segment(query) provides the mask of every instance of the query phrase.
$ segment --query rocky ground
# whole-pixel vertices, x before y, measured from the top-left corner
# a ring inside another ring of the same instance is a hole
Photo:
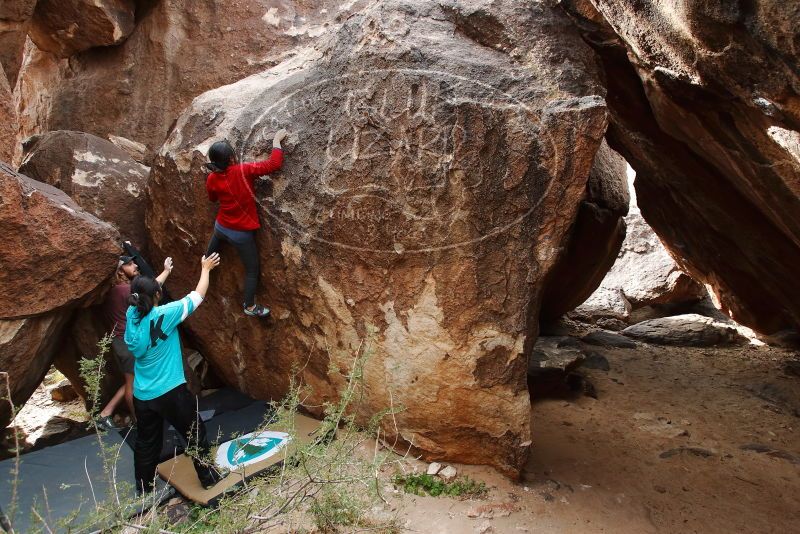
[[[456,465],[458,473],[484,482],[491,488],[485,500],[464,500],[406,495],[390,485],[391,469],[382,474],[389,505],[376,513],[376,517],[395,520],[401,532],[448,533],[515,533],[522,532],[741,533],[794,532],[800,518],[800,395],[797,354],[789,350],[765,346],[698,348],[665,347],[638,343],[635,348],[606,348],[594,350],[593,369],[582,369],[597,398],[585,395],[534,400],[531,418],[535,439],[521,482],[515,483],[484,467]],[[424,472],[428,464],[412,459],[402,461],[403,470]],[[286,532],[309,527],[309,522],[287,517]],[[176,498],[171,505],[176,511],[186,507]]]

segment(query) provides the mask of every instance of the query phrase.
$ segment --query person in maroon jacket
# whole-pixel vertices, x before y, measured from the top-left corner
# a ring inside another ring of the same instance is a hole
[[[146,264],[141,257],[124,255],[120,256],[112,287],[106,295],[103,305],[103,312],[112,336],[111,349],[124,376],[125,382],[101,411],[96,419],[98,426],[107,430],[113,430],[117,428],[112,418],[113,413],[124,396],[131,418],[135,416],[133,400],[134,358],[124,341],[126,326],[126,315],[130,293],[131,281],[140,274],[139,263]],[[167,257],[164,262],[164,271],[155,279],[163,286],[170,274],[173,267],[173,261],[171,257]],[[147,270],[153,270],[148,265]],[[130,245],[129,241],[124,245]]]
[[[266,318],[269,314],[269,309],[254,302],[260,274],[260,261],[255,239],[255,231],[260,228],[253,187],[254,181],[258,178],[274,172],[281,168],[283,160],[281,143],[287,135],[287,130],[281,129],[275,134],[272,151],[268,159],[260,162],[238,163],[233,146],[227,141],[216,142],[209,148],[208,157],[210,162],[205,165],[210,172],[207,178],[206,184],[209,200],[220,203],[212,235],[205,254],[207,258],[213,253],[218,252],[223,241],[233,245],[245,267],[245,286],[243,308],[246,315]]]

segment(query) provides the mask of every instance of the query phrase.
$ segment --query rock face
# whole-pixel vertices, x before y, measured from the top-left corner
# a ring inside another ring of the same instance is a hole
[[[18,171],[34,179],[53,185],[66,193],[83,209],[99,218],[116,226],[124,240],[129,240],[141,247],[145,244],[144,213],[145,209],[144,196],[149,168],[133,160],[128,153],[110,142],[86,133],[67,131],[56,131],[32,137],[24,144],[24,159]]]
[[[608,141],[637,171],[636,187],[642,214],[686,271],[699,280],[710,285],[734,319],[765,334],[800,324],[800,286],[796,274],[800,259],[800,168],[798,144],[800,125],[800,72],[797,68],[800,10],[796,2],[717,2],[658,3],[646,8],[632,0],[569,0],[561,3],[574,17],[588,41],[599,53],[606,73],[612,117]]]
[[[64,327],[68,321],[71,312],[61,310],[35,317],[14,320],[0,319],[0,370],[8,375],[11,399],[15,406],[19,406],[27,400],[42,381],[50,367],[55,356],[60,349],[60,340]],[[7,401],[3,400],[0,404],[0,427],[4,427],[9,423],[11,412]],[[5,376],[0,373],[0,396],[5,399],[7,395],[7,386]]]
[[[101,221],[84,211],[62,191],[19,174],[0,162],[0,231],[5,237],[0,244],[0,287],[15,289],[0,293],[0,318],[7,319],[42,314],[77,303],[93,292],[113,274],[119,252],[119,236],[110,224]]]
[[[634,309],[649,305],[696,301],[706,294],[704,287],[682,271],[664,247],[658,237],[640,215],[638,208],[634,208],[627,218],[628,231],[617,261],[607,275],[602,285],[611,288],[620,288]]]
[[[293,48],[331,31],[341,17],[365,4],[366,0],[351,2],[288,2],[268,0],[245,0],[225,3],[173,0],[137,2],[136,27],[122,44],[112,47],[95,47],[62,60],[30,43],[27,47],[18,100],[22,124],[21,139],[37,133],[60,129],[82,131],[105,137],[109,134],[119,135],[148,146],[151,155],[163,142],[174,120],[193,98],[203,92],[238,80],[277,64]],[[84,0],[68,0],[66,4],[98,4]],[[101,5],[127,2],[102,0]],[[62,5],[62,0],[51,0],[46,3]]]
[[[626,328],[621,332],[626,336],[645,342],[666,345],[689,346],[708,346],[741,343],[746,343],[747,339],[738,332],[734,327],[711,318],[696,314],[681,315],[648,320],[636,324]]]
[[[5,72],[9,84],[12,88],[16,83],[18,73],[22,63],[27,31],[28,22],[36,7],[36,0],[4,0],[0,5],[0,64]]]
[[[593,322],[599,318],[613,318],[626,322],[630,321],[632,311],[661,304],[683,304],[697,301],[707,295],[704,287],[682,271],[656,235],[642,217],[635,197],[631,201],[630,212],[625,218],[627,230],[619,255],[597,290],[570,315]]]
[[[103,290],[115,268],[119,237],[114,228],[85,212],[62,191],[17,173],[0,162],[0,229],[6,237],[0,245],[0,287],[14,289],[0,292],[0,370],[9,374],[11,398],[16,406],[24,403],[42,380],[53,361],[65,348],[62,342],[62,334],[72,315],[74,307],[84,304],[94,294]],[[0,427],[9,422],[10,410],[7,403],[0,403]],[[5,395],[5,379],[1,377],[3,390]]]
[[[586,188],[586,198],[582,203],[570,234],[569,243],[547,283],[541,313],[543,319],[556,319],[585,301],[598,287],[616,259],[626,235],[626,225],[624,217],[627,213],[630,200],[628,190],[625,160],[603,142],[596,155]]]
[[[40,50],[48,52],[60,58],[68,58],[74,54],[94,47],[116,45],[124,41],[134,29],[136,4],[133,0],[38,0],[28,30],[31,39]]]
[[[206,149],[217,139],[230,138],[245,161],[266,155],[269,137],[282,125],[291,129],[283,172],[255,188],[263,228],[257,234],[263,272],[259,301],[271,305],[274,326],[242,316],[242,269],[233,249],[223,249],[224,267],[215,273],[209,297],[187,325],[195,344],[229,383],[258,398],[281,397],[287,390],[291,369],[298,363],[313,406],[338,397],[357,354],[367,355],[363,386],[354,412],[361,422],[388,406],[405,408],[385,430],[428,458],[493,465],[509,475],[518,475],[531,443],[526,367],[536,329],[543,281],[552,268],[585,193],[587,177],[605,128],[605,108],[591,58],[561,11],[542,4],[521,6],[511,2],[477,2],[468,9],[455,2],[381,2],[348,19],[334,37],[265,72],[199,96],[180,118],[155,160],[149,186],[147,224],[152,255],[198,259],[205,249],[215,215],[199,176]],[[193,263],[175,269],[169,281],[175,292],[189,291],[196,284],[197,268]]]
[[[12,92],[4,73],[2,65],[0,65],[0,161],[11,163],[14,158],[17,144],[16,138],[18,122],[16,110],[13,104]]]
[[[102,304],[76,310],[67,326],[62,339],[62,346],[52,363],[70,382],[77,393],[84,401],[88,405],[91,400],[87,391],[85,379],[81,375],[79,362],[81,358],[96,359],[100,354],[98,343],[108,332],[109,328],[102,315]],[[99,404],[104,407],[123,382],[123,375],[110,348],[104,357],[104,365],[97,365],[96,369],[102,369],[103,375],[100,383]]]

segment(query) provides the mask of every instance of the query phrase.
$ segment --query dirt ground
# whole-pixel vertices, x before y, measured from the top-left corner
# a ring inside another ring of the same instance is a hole
[[[765,347],[694,349],[641,345],[634,349],[599,349],[610,363],[610,371],[586,370],[597,391],[597,399],[586,396],[571,400],[537,400],[532,407],[534,444],[521,484],[513,483],[482,467],[457,466],[460,472],[493,485],[489,500],[476,502],[427,497],[395,496],[400,524],[414,532],[439,533],[502,532],[592,533],[597,532],[663,533],[800,532],[800,378],[784,371],[784,362],[797,356],[788,350]]]

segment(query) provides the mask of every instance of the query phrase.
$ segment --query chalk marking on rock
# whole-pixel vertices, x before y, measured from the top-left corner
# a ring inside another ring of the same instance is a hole
[[[262,18],[263,21],[271,25],[276,27],[280,25],[281,19],[278,15],[278,8],[274,7],[270,7],[266,12]]]
[[[71,178],[72,183],[85,187],[97,187],[101,185],[105,177],[98,174],[89,172],[76,168]]]

